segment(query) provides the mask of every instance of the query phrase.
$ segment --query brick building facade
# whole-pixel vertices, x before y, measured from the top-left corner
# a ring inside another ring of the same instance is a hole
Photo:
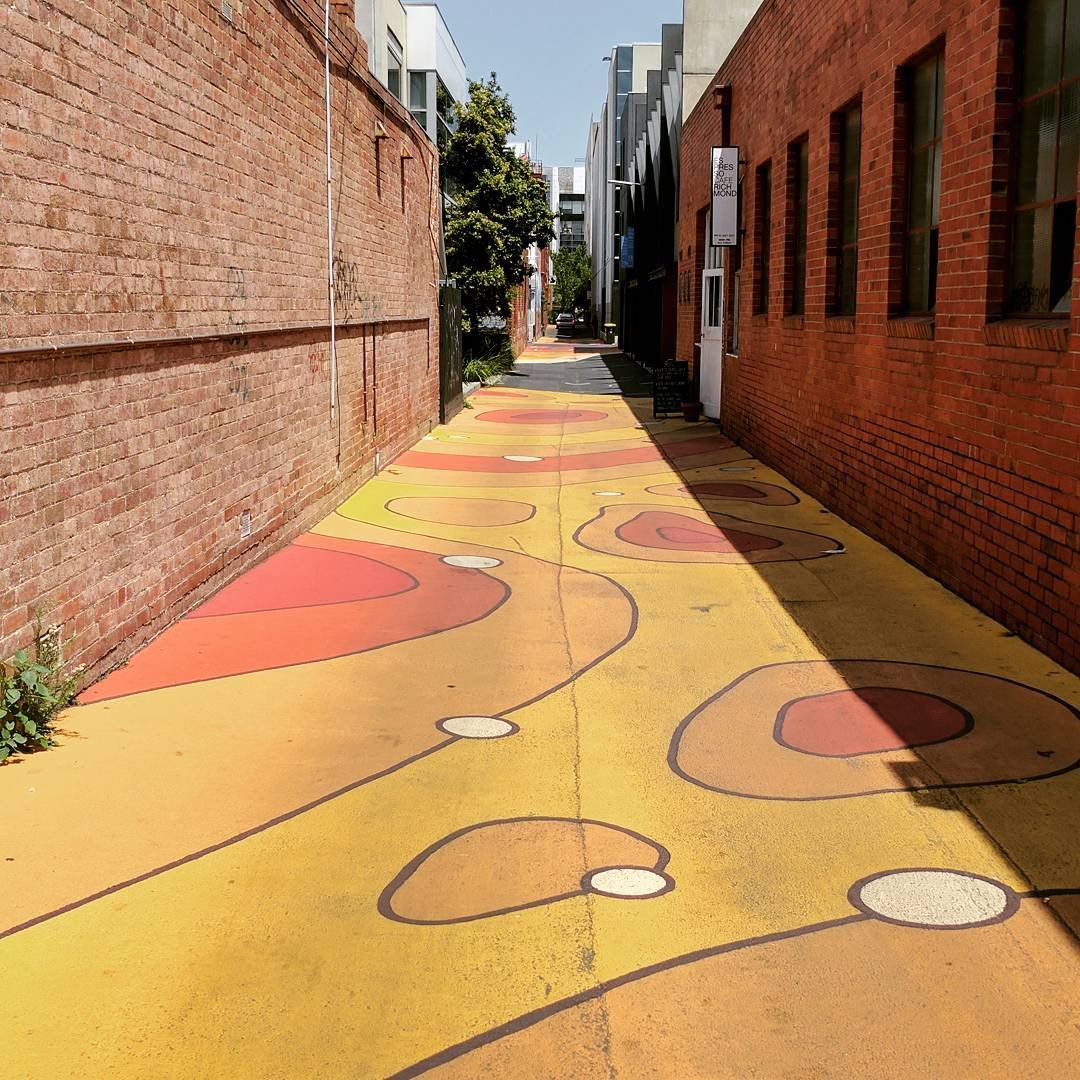
[[[848,519],[1064,664],[1080,665],[1080,568],[1077,563],[1080,432],[1080,305],[1076,235],[1077,135],[1080,109],[1080,4],[1005,0],[766,0],[683,127],[678,355],[701,369],[702,291],[707,265],[724,268],[721,419],[728,433]],[[712,145],[740,147],[743,244],[722,256],[706,245]]]
[[[322,5],[308,0],[233,0],[231,6],[197,0],[131,5],[109,0],[30,2],[0,7],[0,353],[0,546],[6,571],[0,584],[0,655],[24,641],[36,608],[63,622],[77,657],[99,670],[112,665],[222,584],[319,519],[360,482],[430,429],[438,417],[438,165],[434,147],[405,109],[370,76],[349,3],[334,3],[332,72],[338,409],[331,415]]]

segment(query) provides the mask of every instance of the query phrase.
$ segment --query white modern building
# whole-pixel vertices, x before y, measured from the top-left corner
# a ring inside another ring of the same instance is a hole
[[[355,0],[355,17],[358,30],[368,44],[368,65],[370,70],[411,112],[433,141],[441,147],[453,125],[452,106],[468,96],[468,81],[465,63],[437,4],[394,0]]]
[[[552,256],[560,251],[587,247],[585,218],[586,172],[584,163],[571,166],[555,166],[544,169],[544,175],[549,187],[550,208],[554,217],[554,238],[550,247]]]
[[[761,0],[684,0],[682,28],[676,53],[671,42],[618,44],[605,59],[609,66],[607,95],[598,115],[590,121],[586,147],[585,232],[593,268],[592,303],[597,328],[621,322],[620,260],[626,213],[646,171],[645,162],[659,154],[661,127],[665,130],[669,149],[677,164],[682,117],[690,114],[760,5]],[[674,25],[664,30],[668,38],[675,36]],[[634,130],[623,133],[624,123]]]
[[[622,116],[627,97],[632,93],[645,94],[649,71],[660,67],[662,45],[656,42],[618,45],[612,49],[608,62],[608,90],[598,121],[591,125],[586,165],[585,231],[593,266],[592,303],[598,329],[609,323],[617,323],[619,311],[615,286],[619,275],[619,261],[622,233],[622,209],[614,181],[624,182],[627,163],[622,160]]]

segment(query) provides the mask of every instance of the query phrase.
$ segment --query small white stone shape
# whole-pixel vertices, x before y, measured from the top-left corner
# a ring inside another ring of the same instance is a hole
[[[423,441],[438,441],[437,437],[430,435],[423,436]]]
[[[668,880],[660,874],[647,869],[626,867],[601,870],[590,876],[587,883],[590,890],[606,896],[629,898],[643,898],[653,896],[665,891],[669,886]]]
[[[500,560],[488,557],[466,555],[444,556],[441,561],[448,565],[461,568],[480,569],[489,569],[503,565]]]
[[[543,457],[520,455],[504,455],[505,460],[516,462],[538,462],[543,460]]]
[[[1005,886],[985,879],[947,870],[906,870],[882,875],[868,881],[859,888],[858,897],[861,906],[869,913],[890,921],[930,928],[965,927],[993,922],[1002,918],[1008,912],[1012,893]]]
[[[440,722],[438,727],[446,733],[468,739],[498,739],[514,733],[514,726],[507,721],[496,717],[478,716],[451,717]]]

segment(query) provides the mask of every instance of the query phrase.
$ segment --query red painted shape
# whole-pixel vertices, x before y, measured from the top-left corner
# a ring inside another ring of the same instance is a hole
[[[778,727],[778,737],[784,745],[816,756],[835,757],[880,753],[944,741],[964,733],[971,723],[968,714],[948,701],[929,694],[906,689],[869,687],[843,690],[802,698],[786,706]]]
[[[409,451],[399,457],[396,463],[406,467],[444,471],[500,473],[538,473],[567,472],[590,469],[604,469],[624,465],[689,457],[732,447],[734,443],[722,436],[707,436],[670,444],[663,449],[651,444],[620,450],[574,454],[547,458],[538,462],[509,461],[502,457],[482,455],[467,455],[433,452]]]
[[[781,546],[780,540],[747,531],[730,529],[702,522],[679,513],[666,511],[645,511],[615,530],[618,538],[635,546],[660,550],[720,553],[727,554],[774,549]]]
[[[687,494],[739,499],[763,499],[766,493],[748,484],[732,482],[706,482],[686,485]]]
[[[586,423],[606,419],[608,414],[603,412],[588,410],[554,409],[523,411],[507,409],[486,412],[477,416],[478,421],[503,424],[524,425],[561,425],[567,423]]]
[[[309,606],[185,618],[165,632],[122,667],[79,696],[86,703],[172,686],[330,659],[363,652],[460,627],[492,613],[508,596],[506,584],[482,571],[448,566],[437,554],[307,534],[296,542],[302,547],[363,558],[382,581],[387,566],[418,584],[401,593],[328,604],[324,601]]]
[[[351,552],[343,552],[292,544],[239,578],[198,608],[190,617],[197,618],[288,608],[306,607],[370,599],[398,594],[416,586],[415,580],[402,570]]]

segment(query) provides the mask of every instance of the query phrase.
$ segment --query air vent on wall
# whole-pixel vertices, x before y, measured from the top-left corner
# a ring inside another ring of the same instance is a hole
[[[230,0],[220,0],[220,12],[223,18],[232,23],[233,19],[233,6]]]
[[[245,539],[251,536],[251,517],[249,511],[242,511],[240,518],[240,533],[241,539]]]

